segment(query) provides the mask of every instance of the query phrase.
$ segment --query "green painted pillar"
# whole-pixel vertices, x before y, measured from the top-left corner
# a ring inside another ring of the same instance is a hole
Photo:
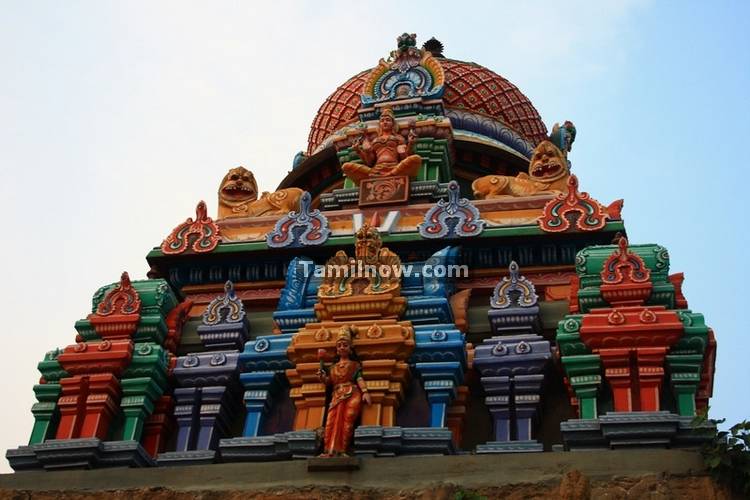
[[[36,384],[33,389],[38,402],[33,405],[31,410],[35,420],[29,442],[29,444],[41,443],[47,439],[54,437],[59,416],[57,406],[57,401],[61,392],[61,385],[57,383]]]
[[[598,393],[602,382],[601,371],[601,361],[599,355],[591,354],[582,355],[564,356],[562,362],[568,379],[579,402],[580,419],[594,419],[598,417],[597,402]]]
[[[595,375],[588,375],[590,376],[572,377],[572,383],[576,396],[579,402],[580,419],[594,419],[598,417],[597,400],[599,386],[601,385],[601,376]]]
[[[144,425],[146,420],[153,411],[155,402],[163,393],[163,389],[154,379],[146,377],[141,378],[125,379],[121,381],[123,396],[120,405],[124,415],[123,440],[133,440],[140,441]]]
[[[681,384],[672,386],[674,391],[677,403],[678,414],[681,416],[696,416],[696,411],[695,398],[697,387],[693,385],[684,385]]]
[[[42,376],[41,382],[33,387],[37,402],[32,406],[31,410],[35,420],[28,444],[36,444],[55,437],[59,419],[58,400],[62,391],[59,381],[62,377],[68,376],[59,363],[58,356],[62,352],[59,348],[46,352],[44,359],[38,363],[37,368]]]
[[[122,396],[120,406],[124,416],[123,434],[122,439],[140,441],[142,435],[145,422],[154,410],[155,403],[163,393],[167,385],[167,351],[153,342],[135,343],[133,356],[130,366],[126,369],[121,380]]]
[[[695,397],[700,383],[703,358],[703,354],[671,354],[666,356],[667,367],[670,374],[670,381],[676,400],[678,413],[682,416],[695,416],[696,412]]]

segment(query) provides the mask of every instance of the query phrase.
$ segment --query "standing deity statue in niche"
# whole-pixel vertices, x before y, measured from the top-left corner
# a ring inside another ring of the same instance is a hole
[[[571,122],[566,121],[562,128],[556,123],[549,139],[541,141],[533,151],[529,164],[528,173],[523,172],[514,177],[501,175],[491,175],[478,178],[471,184],[475,199],[492,199],[529,196],[546,193],[556,194],[567,191],[567,183],[570,176],[570,167],[567,157],[575,137],[575,128]]]
[[[226,174],[222,181],[218,192],[219,202],[219,219],[234,217],[253,217],[265,215],[277,215],[299,210],[303,190],[295,187],[283,189],[272,193],[263,192],[259,200],[257,184],[252,172],[240,166],[232,169]]]
[[[371,141],[364,132],[352,145],[353,150],[357,153],[364,164],[349,162],[343,164],[342,169],[346,176],[358,185],[361,180],[371,177],[379,177],[405,175],[411,177],[417,174],[422,163],[421,156],[412,153],[418,136],[412,127],[406,139],[398,131],[398,124],[391,109],[386,108],[381,111],[377,137]]]
[[[339,330],[336,342],[336,348],[337,360],[328,368],[324,366],[322,357],[325,354],[319,351],[321,366],[318,372],[319,379],[322,383],[332,386],[332,397],[327,411],[324,438],[324,450],[320,457],[346,456],[353,435],[355,423],[359,416],[363,400],[368,405],[372,404],[372,400],[362,376],[361,365],[357,360],[353,348],[352,336],[355,330],[349,326],[342,326]]]

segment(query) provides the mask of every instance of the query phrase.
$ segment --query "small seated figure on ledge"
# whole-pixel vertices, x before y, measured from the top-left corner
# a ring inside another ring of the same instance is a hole
[[[252,172],[240,166],[232,169],[226,174],[222,181],[218,192],[219,202],[219,219],[234,217],[257,217],[255,216],[286,214],[300,209],[300,200],[304,190],[295,187],[283,189],[272,193],[264,192],[258,200],[257,184]]]
[[[347,451],[354,432],[354,426],[359,416],[363,399],[368,406],[373,403],[362,376],[361,365],[355,358],[352,343],[353,328],[345,325],[339,329],[336,342],[337,361],[328,369],[324,366],[320,350],[321,366],[318,372],[318,376],[321,382],[333,387],[331,400],[327,411],[324,438],[324,450],[320,457],[348,456]]]
[[[391,108],[384,108],[381,113],[377,138],[371,141],[367,138],[365,132],[351,146],[365,164],[349,162],[343,164],[342,169],[346,176],[359,186],[360,181],[369,177],[379,177],[405,175],[411,177],[417,174],[422,163],[421,156],[412,152],[418,136],[412,127],[406,140],[398,131],[398,126]]]

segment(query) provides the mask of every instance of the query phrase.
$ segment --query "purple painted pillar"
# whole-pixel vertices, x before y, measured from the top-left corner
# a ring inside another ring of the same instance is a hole
[[[537,415],[538,408],[541,401],[541,392],[544,375],[540,374],[535,374],[531,375],[518,375],[513,378],[513,385],[516,426],[516,440],[521,441],[527,441],[532,440],[532,431]]]
[[[169,464],[180,463],[207,463],[213,461],[220,439],[229,436],[230,425],[234,417],[239,417],[241,394],[239,379],[239,349],[243,348],[248,335],[249,325],[242,301],[236,296],[232,282],[227,282],[225,289],[226,293],[218,296],[210,302],[203,314],[202,323],[198,328],[198,334],[206,351],[179,357],[173,372],[178,387],[174,392],[176,401],[175,414],[178,426],[176,451],[159,454],[159,463]]]
[[[513,261],[509,268],[509,276],[502,279],[495,288],[488,314],[493,336],[485,339],[475,349],[474,366],[481,375],[480,379],[486,394],[485,403],[493,418],[495,441],[477,446],[477,453],[488,453],[542,451],[542,446],[533,439],[533,430],[541,397],[542,384],[544,380],[543,370],[551,357],[550,343],[538,334],[541,330],[538,301],[533,284],[520,275],[517,264]]]
[[[511,439],[510,418],[510,378],[506,376],[498,377],[482,377],[481,380],[486,394],[485,403],[493,418],[493,427],[496,441],[508,441]]]
[[[175,405],[174,414],[178,427],[176,451],[186,451],[194,449],[198,424],[198,416],[200,397],[199,389],[192,387],[187,388],[178,388],[174,390]]]
[[[200,410],[200,429],[195,449],[202,450],[215,449],[218,444],[219,439],[228,435],[232,403],[232,397],[237,395],[232,393],[226,386],[221,387],[207,387],[202,389],[202,394]]]

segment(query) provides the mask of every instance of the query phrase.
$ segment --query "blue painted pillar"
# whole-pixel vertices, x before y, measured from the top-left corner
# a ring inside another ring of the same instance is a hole
[[[430,427],[445,427],[447,408],[455,394],[455,389],[453,382],[449,380],[434,380],[425,382],[424,387],[427,393],[427,398],[430,405]]]
[[[259,435],[263,420],[270,408],[272,395],[275,391],[278,385],[278,374],[273,371],[260,371],[256,372],[242,373],[239,380],[245,389],[244,397],[243,398],[246,410],[246,416],[243,433],[243,437],[255,437]]]
[[[438,362],[416,363],[414,368],[422,380],[430,407],[430,427],[445,427],[447,408],[455,396],[456,388],[460,380],[463,380],[463,370],[460,362]]]

